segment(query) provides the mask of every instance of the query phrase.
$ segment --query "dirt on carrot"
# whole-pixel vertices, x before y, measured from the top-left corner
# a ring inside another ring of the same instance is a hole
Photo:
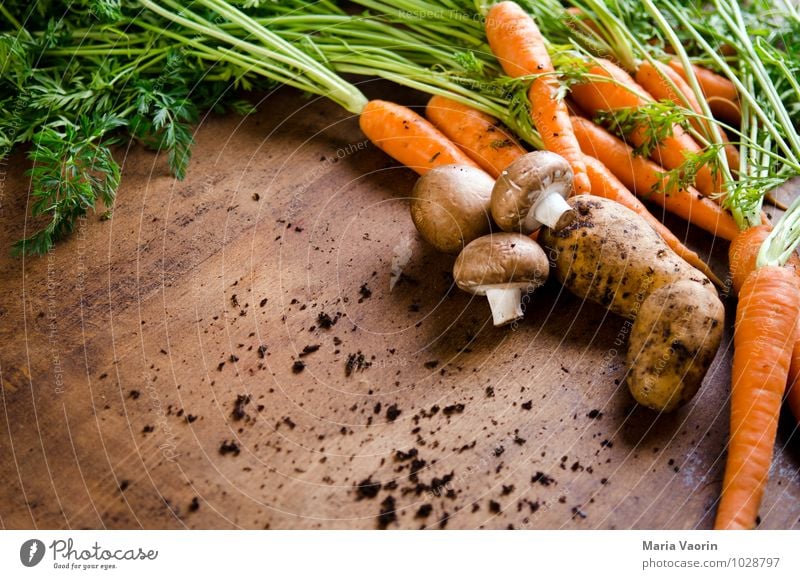
[[[426,116],[433,125],[460,147],[462,151],[493,177],[497,178],[503,170],[526,151],[519,143],[510,131],[497,120],[488,115],[456,101],[437,95],[430,99],[426,108]]]

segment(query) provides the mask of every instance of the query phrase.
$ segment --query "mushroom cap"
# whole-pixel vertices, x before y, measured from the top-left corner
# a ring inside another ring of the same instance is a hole
[[[491,225],[490,205],[492,188],[495,182],[488,174],[476,167],[452,164],[434,168],[419,178],[414,187],[410,204],[411,217],[421,236],[441,252],[455,254],[471,241],[489,232]]]
[[[570,164],[560,155],[547,151],[534,151],[519,157],[501,173],[494,186],[491,198],[491,213],[498,226],[505,231],[517,231],[525,233],[531,233],[542,225],[534,220],[526,225],[530,211],[542,197],[545,191],[549,193],[559,193],[566,199],[572,192],[573,174]]]
[[[546,281],[549,271],[549,262],[542,248],[528,236],[517,233],[495,233],[478,238],[467,245],[459,255],[454,265],[453,276],[459,288],[473,294],[484,295],[487,289],[509,286],[527,287],[532,290]]]

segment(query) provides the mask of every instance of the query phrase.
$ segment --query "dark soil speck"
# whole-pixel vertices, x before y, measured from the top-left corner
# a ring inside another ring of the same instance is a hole
[[[459,403],[452,405],[448,406],[442,409],[443,415],[450,416],[454,414],[458,414],[462,413],[465,409],[465,405],[461,403]]]
[[[415,518],[427,518],[431,514],[433,510],[433,505],[427,503],[420,506],[415,515]]]
[[[396,508],[396,503],[393,496],[388,496],[382,501],[380,512],[378,516],[378,528],[382,530],[387,529],[389,525],[397,521]]]
[[[372,481],[370,476],[356,485],[356,500],[369,499],[375,498],[381,490],[382,486],[381,482],[373,481]]]
[[[538,483],[544,486],[549,486],[555,482],[553,478],[544,473],[538,470],[533,476],[531,480],[531,484]]]
[[[226,440],[220,445],[219,450],[219,454],[224,455],[232,454],[237,457],[241,451],[239,445],[234,441],[229,442]]]
[[[397,405],[393,404],[387,408],[386,415],[387,420],[391,422],[395,421],[398,418],[402,411],[398,409]]]
[[[234,403],[234,407],[231,414],[233,420],[238,421],[244,419],[246,416],[245,406],[250,403],[251,397],[248,393],[248,395],[238,395]]]

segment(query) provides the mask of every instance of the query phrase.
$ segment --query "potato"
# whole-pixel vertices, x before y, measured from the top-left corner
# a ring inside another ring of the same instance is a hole
[[[692,398],[698,390],[720,344],[723,332],[724,308],[719,299],[696,282],[689,280],[681,280],[657,289],[645,300],[631,329],[626,359],[629,370],[627,382],[633,397],[642,405],[661,411],[671,411]]]
[[[613,201],[589,195],[578,195],[567,201],[577,211],[577,218],[567,227],[556,233],[549,229],[544,229],[540,239],[546,247],[557,277],[570,291],[579,297],[601,304],[613,312],[632,319],[646,298],[657,289],[679,279],[692,279],[716,292],[706,276],[682,260],[644,220],[632,211]]]
[[[706,276],[682,260],[640,216],[614,201],[587,195],[572,197],[568,202],[576,211],[577,219],[559,233],[545,228],[540,237],[558,278],[565,287],[580,298],[596,302],[616,313],[634,320],[628,347],[628,386],[637,401],[655,410],[670,411],[687,401],[696,393],[719,346],[724,316],[724,308],[712,284]]]

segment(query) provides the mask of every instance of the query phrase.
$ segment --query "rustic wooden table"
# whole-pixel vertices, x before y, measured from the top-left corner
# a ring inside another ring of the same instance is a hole
[[[711,524],[723,468],[730,358],[730,326],[703,389],[689,406],[663,418],[634,405],[623,383],[623,320],[566,293],[553,281],[536,293],[525,321],[514,331],[493,329],[486,303],[454,289],[450,273],[453,258],[436,254],[417,239],[404,199],[416,178],[366,142],[355,120],[329,102],[304,100],[285,89],[261,102],[260,112],[248,118],[210,116],[201,123],[189,177],[180,183],[167,176],[164,158],[135,145],[118,153],[125,159],[123,181],[112,220],[87,217],[72,237],[43,258],[12,259],[5,248],[24,233],[28,165],[22,154],[12,158],[0,184],[0,378],[3,410],[0,443],[0,526],[6,528],[707,528]],[[800,441],[784,415],[762,513],[762,528],[800,528]],[[375,84],[366,90],[405,102],[421,103],[420,97]],[[712,244],[707,236],[691,231],[689,241],[706,256]],[[408,258],[401,277],[389,292],[392,266]],[[724,271],[724,245],[712,248],[716,271]],[[728,301],[728,326],[735,305]]]

